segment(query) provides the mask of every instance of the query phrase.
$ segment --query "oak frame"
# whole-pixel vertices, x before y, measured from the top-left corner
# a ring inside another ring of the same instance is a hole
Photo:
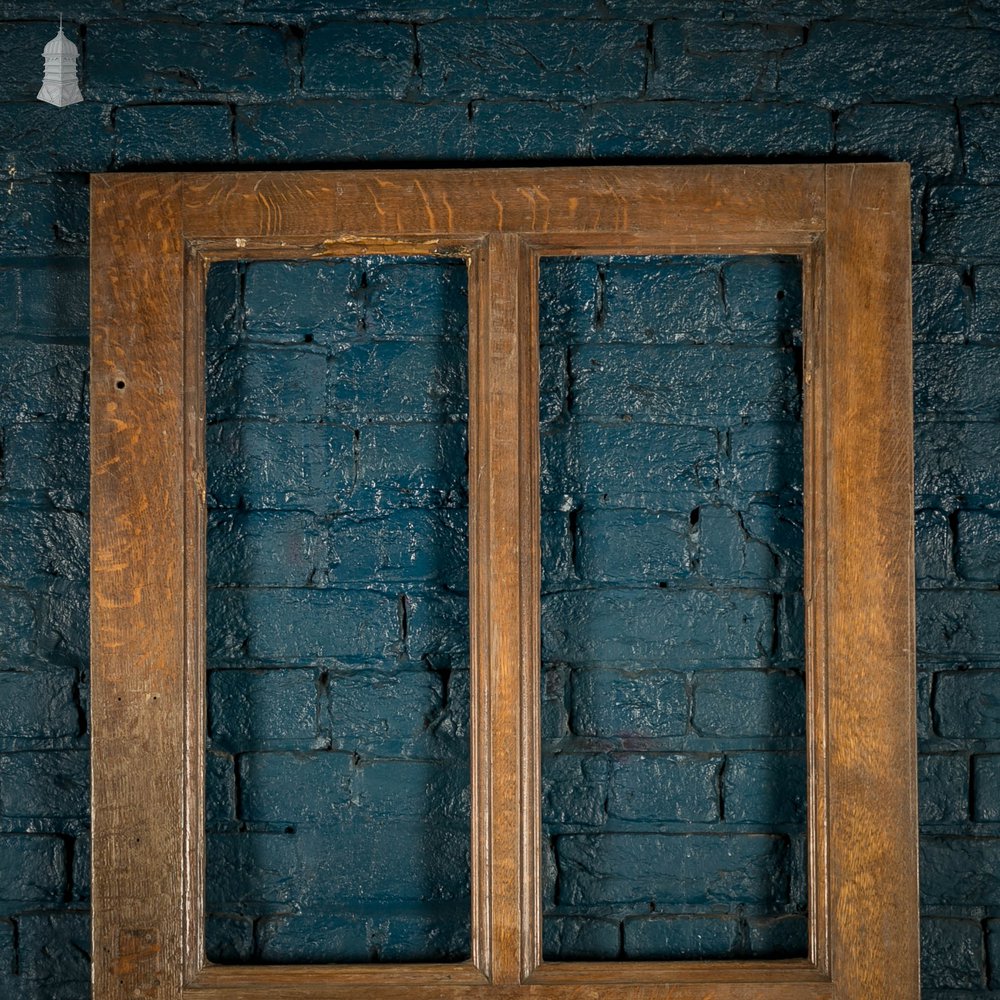
[[[906,164],[841,164],[94,175],[91,188],[92,742],[94,995],[101,1000],[212,1000],[439,997],[448,1000],[529,997],[539,1000],[911,1000],[918,995],[918,953],[909,188]],[[539,877],[539,570],[537,272],[543,254],[794,253],[803,261],[804,306],[809,958],[779,961],[542,963]],[[314,258],[367,253],[460,255],[470,266],[470,597],[472,693],[472,960],[458,965],[215,966],[205,962],[203,941],[204,633],[204,289],[209,264],[227,259]],[[517,481],[516,503],[504,485]]]

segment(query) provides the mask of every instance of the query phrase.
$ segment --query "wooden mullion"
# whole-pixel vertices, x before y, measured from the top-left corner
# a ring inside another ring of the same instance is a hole
[[[516,984],[532,960],[525,952],[532,935],[530,888],[525,885],[526,835],[524,785],[536,736],[528,728],[534,713],[525,705],[528,685],[526,666],[537,656],[524,624],[538,600],[525,576],[537,530],[530,527],[531,483],[525,466],[530,459],[529,431],[525,427],[525,343],[532,304],[527,246],[516,234],[489,234],[472,265],[472,362],[470,512],[472,527],[472,618],[476,623],[473,657],[477,791],[477,821],[473,833],[484,840],[484,866],[477,874],[476,911],[480,923],[478,962],[493,984]]]

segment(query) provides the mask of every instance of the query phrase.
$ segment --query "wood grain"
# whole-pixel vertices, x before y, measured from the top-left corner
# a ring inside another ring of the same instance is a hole
[[[919,996],[916,784],[912,393],[910,282],[909,177],[906,165],[828,166],[824,288],[825,362],[821,460],[825,466],[826,565],[825,570],[825,637],[828,677],[829,850],[831,969],[840,997],[904,1000]]]
[[[173,177],[149,175],[139,178],[95,178],[92,185],[91,304],[91,724],[93,868],[94,997],[179,997],[182,961],[185,695],[183,680],[185,611],[183,453],[184,372],[182,343],[183,277],[180,182]]]
[[[94,995],[102,999],[396,998],[584,1000],[906,1000],[918,996],[908,174],[900,165],[777,166],[235,173],[96,177],[92,189],[92,618]],[[541,950],[539,659],[538,259],[544,254],[711,253],[796,253],[803,259],[810,958],[784,962],[542,963]],[[472,662],[472,961],[457,965],[211,966],[204,960],[204,283],[212,260],[317,258],[367,253],[461,255],[470,265],[470,635]]]

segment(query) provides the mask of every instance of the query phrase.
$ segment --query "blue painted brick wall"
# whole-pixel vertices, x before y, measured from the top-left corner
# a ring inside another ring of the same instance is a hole
[[[470,955],[470,922],[466,414],[467,300],[464,262],[369,257],[321,262],[255,262],[214,267],[207,294],[208,635],[207,952],[213,961],[462,960]]]
[[[345,3],[338,0],[79,1],[66,28],[80,44],[84,104],[60,111],[36,104],[43,44],[56,30],[50,6],[0,0],[0,337],[4,360],[0,403],[0,515],[5,523],[0,628],[0,992],[17,1000],[86,997],[87,819],[80,807],[87,749],[86,576],[87,451],[86,447],[87,170],[246,164],[331,165],[362,162],[645,161],[895,158],[913,163],[914,306],[917,373],[917,540],[925,995],[933,1000],[1000,994],[999,792],[993,760],[1000,751],[1000,606],[997,571],[1000,453],[997,359],[1000,343],[1000,12],[988,0],[762,0],[686,0],[666,6],[646,0],[497,0]],[[691,940],[774,942],[777,931],[706,916],[701,927],[656,914],[628,925],[633,948],[689,949]],[[276,955],[324,944],[316,927],[287,934],[278,926],[259,943]],[[774,466],[753,421],[733,440],[764,482]],[[556,669],[543,703],[547,733],[561,731],[569,672]],[[602,924],[592,931],[565,930],[565,949],[594,954],[611,940]],[[370,437],[371,480],[394,468],[392,442]],[[330,436],[331,484],[344,489],[349,441]],[[657,485],[692,496],[704,481],[682,471]],[[688,329],[718,328],[717,306],[685,316]],[[694,455],[699,439],[663,437],[662,447]],[[237,943],[246,927],[234,916],[217,937]],[[222,787],[212,800],[219,815],[232,807],[232,790]],[[751,294],[729,306],[753,316],[762,305]],[[661,571],[670,570],[673,530],[666,523]],[[566,565],[566,547],[552,540],[545,556]],[[656,715],[667,729],[674,724],[667,698]],[[302,488],[314,488],[317,469],[302,469]],[[294,717],[283,720],[292,741],[301,738]],[[618,723],[597,715],[586,723],[596,729]],[[361,946],[344,927],[343,948]],[[267,575],[264,550],[250,558]],[[600,476],[578,485],[599,493]],[[751,552],[744,571],[762,572]],[[692,297],[677,295],[682,315]]]
[[[540,280],[540,333],[542,356],[561,359],[561,396],[549,385],[541,406],[544,537],[561,532],[568,557],[543,563],[542,618],[543,689],[550,696],[562,689],[567,711],[561,729],[544,733],[542,828],[550,863],[543,905],[546,958],[785,957],[806,952],[805,882],[802,868],[805,788],[802,635],[802,459],[798,430],[801,407],[801,275],[794,261],[779,259],[674,258],[545,259]]]

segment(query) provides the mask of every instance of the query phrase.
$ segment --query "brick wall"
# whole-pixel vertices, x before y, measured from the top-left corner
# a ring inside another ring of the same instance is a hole
[[[543,548],[542,648],[545,709],[543,784],[545,952],[549,958],[694,958],[805,955],[803,625],[802,621],[801,278],[796,262],[776,258],[673,258],[544,260],[540,288]]]
[[[1000,665],[998,360],[1000,356],[1000,11],[992,0],[698,0],[665,5],[642,0],[474,0],[465,4],[401,0],[349,5],[332,0],[82,1],[66,12],[68,33],[79,40],[85,104],[59,111],[36,102],[43,44],[55,31],[50,7],[0,1],[0,304],[0,440],[0,518],[6,540],[0,558],[4,609],[0,627],[0,992],[18,999],[87,996],[86,323],[87,212],[86,171],[179,166],[344,164],[357,162],[640,161],[895,158],[913,163],[922,850],[925,994],[940,1000],[1000,992]]]

